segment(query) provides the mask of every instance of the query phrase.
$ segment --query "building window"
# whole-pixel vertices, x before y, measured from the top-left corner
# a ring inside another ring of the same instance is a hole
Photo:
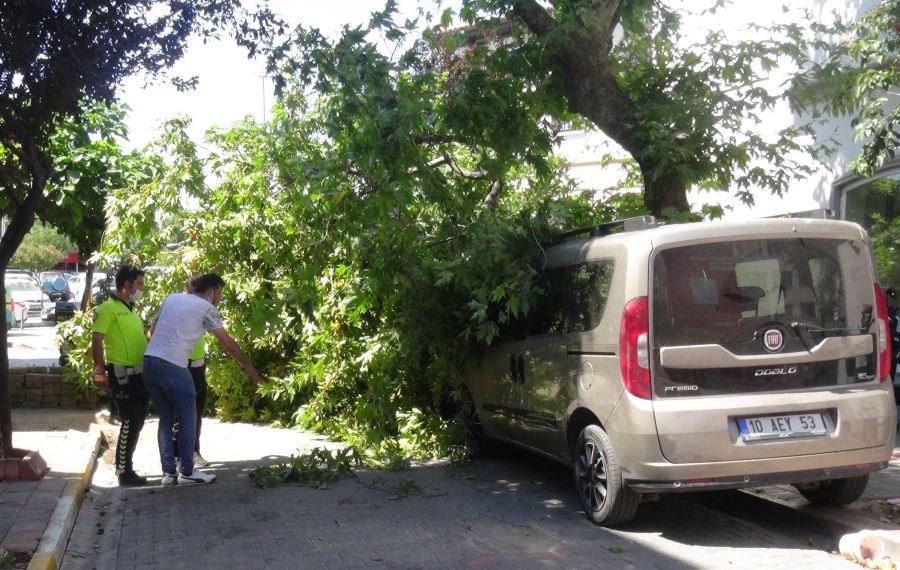
[[[854,182],[847,185],[841,190],[842,201],[841,208],[843,219],[856,222],[868,230],[880,222],[890,223],[896,218],[900,218],[900,170],[895,168],[884,175],[874,178]]]

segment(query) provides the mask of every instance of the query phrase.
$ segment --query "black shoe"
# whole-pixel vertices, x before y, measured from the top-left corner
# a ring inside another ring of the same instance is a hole
[[[141,476],[132,471],[126,471],[118,476],[118,482],[120,486],[142,486],[146,485],[148,481],[146,477]]]

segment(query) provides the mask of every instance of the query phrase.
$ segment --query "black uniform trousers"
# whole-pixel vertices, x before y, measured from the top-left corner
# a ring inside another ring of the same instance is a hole
[[[109,386],[120,416],[120,429],[115,457],[115,466],[117,474],[133,471],[132,458],[148,412],[150,396],[144,385],[142,374],[138,373],[127,374],[123,365],[107,364],[106,368]]]

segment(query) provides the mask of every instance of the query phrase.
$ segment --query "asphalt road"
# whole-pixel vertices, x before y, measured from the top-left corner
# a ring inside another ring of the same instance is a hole
[[[56,326],[44,323],[38,318],[32,318],[27,321],[24,328],[17,326],[12,328],[7,335],[8,351],[11,368],[21,368],[35,366],[58,366],[59,350],[55,340]]]

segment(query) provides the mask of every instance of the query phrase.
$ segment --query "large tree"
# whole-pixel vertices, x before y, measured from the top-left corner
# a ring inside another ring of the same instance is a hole
[[[547,105],[549,115],[561,106],[603,132],[630,154],[640,171],[646,208],[656,215],[668,209],[688,211],[687,191],[692,188],[735,191],[742,200],[752,203],[754,190],[781,194],[792,179],[807,172],[793,151],[806,151],[798,141],[801,133],[791,125],[759,127],[765,113],[784,95],[775,87],[764,83],[774,66],[804,57],[800,28],[781,27],[759,30],[752,40],[731,41],[726,30],[711,30],[699,41],[691,43],[681,33],[682,19],[722,7],[720,1],[674,8],[659,0],[464,0],[459,15],[468,28],[454,34],[454,48],[470,41],[472,32],[493,39],[488,49],[468,51],[468,62],[503,80],[516,75],[555,104]]]
[[[49,188],[82,192],[83,188],[60,181],[68,172],[57,168],[52,139],[66,121],[79,121],[86,101],[112,102],[122,78],[143,71],[152,77],[161,75],[184,54],[187,39],[195,35],[210,36],[223,29],[234,31],[240,42],[252,49],[260,35],[273,22],[270,13],[248,15],[241,12],[238,0],[114,0],[94,1],[72,0],[1,0],[0,5],[0,212],[10,220],[5,234],[0,239],[0,284],[13,255],[32,225],[38,212],[47,212],[47,222],[54,223],[46,206]],[[8,389],[8,359],[5,326],[0,324],[0,456],[10,453],[12,434]],[[57,215],[74,216],[83,200],[69,200],[65,209],[56,209]],[[189,87],[193,79],[175,79],[180,86]],[[61,203],[66,201],[62,195],[56,197]]]
[[[207,140],[216,186],[205,189],[195,173],[196,155],[175,128],[161,156],[179,158],[170,174],[132,194],[109,201],[117,226],[106,234],[109,256],[138,251],[142,262],[174,268],[164,279],[172,286],[201,266],[223,271],[230,286],[223,312],[237,338],[245,342],[268,379],[257,394],[250,394],[237,372],[211,358],[218,410],[230,418],[292,420],[386,451],[431,446],[447,434],[435,413],[436,403],[449,393],[474,342],[491,342],[508,322],[522,317],[543,292],[535,278],[541,247],[558,228],[608,219],[613,212],[574,194],[553,145],[561,126],[592,124],[567,97],[565,69],[551,55],[557,42],[575,41],[562,33],[593,20],[556,11],[552,18],[563,26],[545,37],[528,30],[512,12],[463,12],[470,25],[453,30],[451,12],[443,26],[422,36],[414,22],[401,22],[390,4],[366,25],[347,29],[334,41],[311,29],[298,29],[295,38],[272,53],[272,71],[282,95],[268,125],[245,123]],[[715,33],[704,46],[676,46],[678,15],[654,6],[633,7],[628,32],[609,55],[617,84],[631,98],[636,120],[616,127],[627,134],[655,213],[685,208],[684,189],[695,184],[712,190],[737,185],[749,201],[754,183],[781,190],[793,174],[786,159],[797,146],[790,131],[766,139],[754,131],[754,118],[778,97],[758,86],[757,65],[773,65],[775,54],[791,49],[780,42],[732,45]],[[157,218],[144,211],[148,203],[176,217],[188,239],[176,253],[163,248]],[[181,214],[178,182],[186,178],[201,207]],[[658,172],[675,172],[679,185],[653,184]],[[623,199],[615,214],[642,212],[639,204]],[[141,234],[149,247],[135,250],[130,243]],[[771,157],[773,168],[756,164]]]
[[[400,22],[391,4],[358,28],[346,28],[336,40],[304,27],[272,53],[272,70],[281,94],[268,124],[245,123],[211,135],[204,145],[211,153],[203,160],[185,136],[183,120],[171,123],[156,152],[166,165],[129,193],[115,192],[109,202],[110,222],[103,249],[112,260],[135,254],[140,263],[165,267],[143,304],[148,309],[198,268],[221,270],[229,284],[222,314],[267,377],[258,393],[250,393],[240,371],[211,357],[217,411],[230,418],[293,421],[387,452],[436,451],[451,431],[435,411],[444,397],[458,391],[458,373],[476,343],[492,342],[509,322],[521,319],[542,293],[537,274],[542,246],[560,229],[645,212],[634,194],[598,205],[576,191],[565,175],[565,162],[552,155],[560,127],[594,125],[587,111],[570,101],[568,84],[582,79],[567,75],[562,48],[591,33],[601,2],[559,1],[550,17],[556,25],[544,35],[527,28],[506,3],[469,2],[461,14],[467,25],[456,29],[449,11],[440,26],[422,35],[416,22]],[[621,3],[619,17],[624,31],[607,53],[609,69],[635,116],[617,126],[649,195],[647,206],[656,213],[685,207],[684,190],[693,184],[710,190],[736,187],[748,201],[753,187],[780,192],[794,174],[788,157],[799,148],[790,129],[767,138],[755,131],[762,112],[781,95],[762,88],[759,70],[774,65],[777,54],[799,55],[785,40],[730,44],[723,33],[712,33],[702,45],[682,45],[677,34],[680,16],[656,3]],[[165,237],[182,233],[189,238],[175,251],[168,250]],[[196,210],[184,210],[179,198],[186,192],[200,203]],[[652,182],[664,172],[675,172],[673,185]],[[163,227],[151,206],[175,222]],[[584,43],[584,58],[599,57]],[[66,329],[78,336],[78,318]]]

